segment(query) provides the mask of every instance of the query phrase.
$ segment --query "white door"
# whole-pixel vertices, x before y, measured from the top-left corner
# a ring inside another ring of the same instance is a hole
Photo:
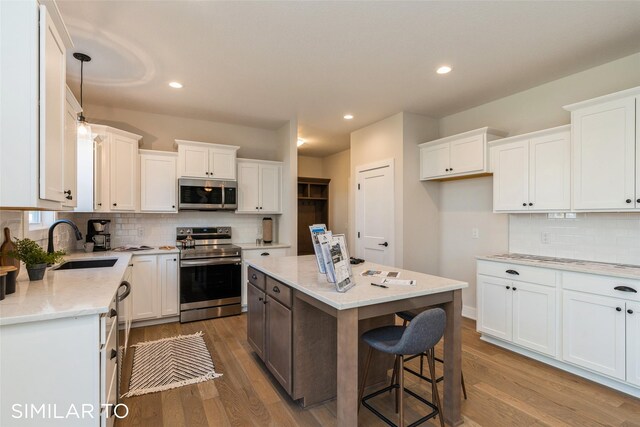
[[[64,146],[65,134],[64,130],[65,118],[66,86],[66,48],[45,6],[40,6],[40,128],[40,142],[39,147],[40,163],[40,198],[43,199],[64,202]]]
[[[214,148],[209,150],[209,154],[210,158],[209,163],[209,176],[218,179],[223,179],[236,180],[236,152],[232,150],[216,149]]]
[[[570,191],[571,186],[570,179],[571,175],[570,144],[570,132],[567,131],[552,135],[531,139],[529,144],[530,156],[529,203],[532,203],[531,210],[569,210],[571,206]]]
[[[161,295],[161,316],[175,316],[179,315],[179,294],[178,271],[178,254],[158,255],[158,277]]]
[[[138,192],[137,180],[138,150],[138,141],[134,139],[115,134],[110,135],[110,155],[111,159],[110,164],[110,209],[114,211],[134,211],[136,208],[136,196]]]
[[[281,180],[281,166],[266,164],[261,164],[259,169],[260,171],[260,212],[267,213],[277,213],[281,212],[280,196]]]
[[[574,206],[575,210],[602,209],[631,209],[635,207],[635,126],[635,97],[608,102],[572,112],[573,164]]]
[[[155,318],[159,316],[158,299],[159,289],[157,281],[157,257],[154,255],[143,256],[136,256],[132,257],[133,268],[131,285],[132,287],[132,320],[136,321]]]
[[[580,366],[621,380],[625,380],[625,302],[616,299],[571,291],[563,291],[563,360]]]
[[[512,286],[513,306],[513,332],[512,341],[517,344],[550,356],[555,357],[556,353],[556,288],[533,284],[517,282],[513,282]]]
[[[357,171],[356,206],[356,249],[357,257],[379,264],[391,266],[395,266],[394,227],[394,190],[393,163],[389,162],[385,166],[369,169],[361,169]]]
[[[511,282],[502,279],[485,276],[478,276],[477,289],[478,287],[478,311],[477,330],[488,335],[505,340],[511,341],[513,321],[512,314],[512,297]]]
[[[179,177],[188,177],[205,178],[209,177],[209,148],[199,146],[179,145]]]
[[[237,187],[238,205],[237,212],[244,212],[259,213],[260,199],[259,193],[260,191],[260,171],[259,164],[250,162],[238,162],[237,169],[238,178]]]
[[[65,135],[64,142],[64,175],[63,179],[64,183],[64,200],[63,205],[66,207],[76,207],[78,199],[77,194],[77,149],[78,145],[77,136],[77,111],[75,105],[71,102],[75,102],[75,99],[67,99],[73,95],[67,94],[65,104],[65,112],[64,131]]]
[[[520,211],[528,209],[529,197],[529,145],[528,141],[519,142],[491,148],[492,167],[494,172],[493,181],[493,195],[494,211]]]
[[[421,179],[425,179],[435,177],[447,175],[450,161],[450,147],[449,143],[444,143],[431,146],[420,148]]]
[[[94,172],[93,176],[94,184],[94,211],[99,212],[109,211],[108,200],[108,180],[109,160],[107,142],[98,136],[93,143],[94,149]]]
[[[170,212],[176,212],[176,158],[173,156],[144,154],[140,156],[141,196],[141,211]]]
[[[450,142],[450,154],[449,173],[453,174],[468,173],[476,171],[483,171],[485,166],[485,150],[484,135],[478,135]]]
[[[627,339],[626,356],[627,368],[626,381],[640,387],[640,303],[627,301],[626,306],[626,333]]]

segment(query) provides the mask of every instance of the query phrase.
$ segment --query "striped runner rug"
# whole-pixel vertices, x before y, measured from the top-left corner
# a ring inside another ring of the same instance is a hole
[[[202,332],[189,335],[182,335],[158,340],[139,343],[131,346],[134,350],[132,374],[129,385],[129,391],[121,397],[128,397],[135,396],[162,391],[213,379],[223,375],[215,372],[213,361],[204,341]]]

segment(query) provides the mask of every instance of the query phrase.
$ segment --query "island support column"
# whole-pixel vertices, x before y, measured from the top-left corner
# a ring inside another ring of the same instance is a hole
[[[337,427],[350,427],[358,425],[358,344],[359,340],[358,331],[358,308],[337,311]]]
[[[462,312],[462,305],[461,290],[455,290],[453,293],[453,300],[444,304],[443,307],[446,313],[446,326],[444,338],[444,406],[443,410],[445,424],[452,426],[458,426],[464,422],[461,415],[461,365],[462,343],[461,335],[462,321],[461,310]]]

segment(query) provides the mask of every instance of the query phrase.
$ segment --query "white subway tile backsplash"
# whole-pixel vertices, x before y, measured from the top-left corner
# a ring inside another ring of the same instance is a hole
[[[640,213],[630,213],[577,213],[575,219],[551,219],[545,214],[511,214],[509,221],[509,251],[513,253],[522,253],[536,255],[630,264],[640,265]],[[543,233],[548,237],[544,240]]]

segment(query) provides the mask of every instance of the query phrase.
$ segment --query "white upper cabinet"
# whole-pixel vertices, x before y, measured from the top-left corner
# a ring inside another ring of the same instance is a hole
[[[640,158],[638,152],[637,98],[640,93],[640,87],[612,94],[564,107],[571,112],[573,165],[573,209],[578,210],[596,211],[601,210],[615,211],[640,209],[640,193],[636,178]]]
[[[64,174],[63,179],[64,197],[63,206],[73,208],[77,206],[78,199],[77,196],[77,149],[78,145],[77,140],[77,116],[81,111],[81,107],[67,86],[66,93],[65,112],[64,131],[65,135],[64,144]]]
[[[94,179],[94,211],[99,212],[132,212],[139,209],[140,192],[139,181],[139,169],[138,148],[142,137],[138,135],[111,127],[100,125],[91,125],[94,148],[94,161],[93,176],[87,176],[86,179]]]
[[[570,126],[567,125],[532,133],[503,139],[490,144],[491,161],[493,173],[493,192],[494,212],[541,211],[550,211],[569,210],[571,206],[570,193],[571,188]]]
[[[278,162],[254,160],[242,159],[238,159],[237,165],[238,171],[238,207],[236,212],[241,213],[267,213],[272,214],[281,213],[282,209],[281,204],[282,180],[282,163]]]
[[[442,180],[467,176],[481,175],[489,172],[489,163],[487,142],[506,136],[506,132],[484,127],[483,128],[425,143],[419,145],[420,151],[420,180]]]
[[[0,40],[11,42],[2,43],[0,59],[0,158],[0,208],[10,208],[60,210],[69,204],[65,192],[65,169],[76,165],[68,164],[73,158],[65,156],[66,90],[66,55],[72,50],[73,45],[55,3],[43,0],[44,6],[33,0],[0,2]]]
[[[236,153],[239,148],[238,146],[214,144],[182,140],[175,140],[178,150],[178,177],[209,178],[223,180],[236,180]]]
[[[141,179],[140,192],[141,203],[140,210],[144,212],[177,212],[176,194],[177,180],[176,182],[177,153],[146,150],[139,150],[140,156],[140,175]]]

